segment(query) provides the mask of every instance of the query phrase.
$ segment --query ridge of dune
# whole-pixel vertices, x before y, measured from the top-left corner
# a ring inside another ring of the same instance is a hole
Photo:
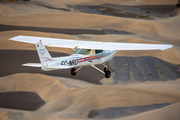
[[[40,2],[56,6],[58,5],[53,3],[57,3],[63,5],[66,3],[67,4],[96,4],[109,3],[124,4],[174,4],[178,1],[174,0],[150,0],[152,1],[144,0],[128,0],[130,1],[124,0],[75,0],[77,1],[71,0],[67,0],[65,3],[64,1],[52,0],[54,2],[50,2],[48,1],[44,2],[43,0],[34,0],[32,1],[39,2]]]
[[[0,90],[1,92],[16,91],[28,91],[37,92],[42,98],[42,99],[46,101],[46,102],[52,99],[54,99],[55,95],[55,94],[58,90],[59,93],[61,90],[67,89],[64,84],[59,83],[59,81],[57,79],[44,76],[45,75],[37,74],[19,73],[20,74],[15,74],[0,78]],[[53,92],[54,94],[54,95],[49,93],[49,92]]]
[[[13,15],[30,15],[44,13],[54,13],[65,12],[65,11],[53,9],[49,9],[45,7],[40,6],[35,4],[30,3],[28,4],[29,3],[19,4],[14,4],[2,3],[4,4],[0,4],[0,10],[2,14]]]
[[[28,26],[46,27],[57,28],[75,28],[73,29],[80,28],[90,29],[92,28],[97,29],[101,28],[107,29],[111,29],[111,28],[122,31],[125,31],[137,34],[143,38],[146,38],[158,40],[162,42],[164,42],[164,38],[166,40],[172,39],[173,41],[177,41],[178,44],[179,38],[178,30],[179,26],[178,18],[179,20],[180,15],[178,15],[172,18],[166,18],[168,19],[163,21],[161,20],[154,21],[154,20],[150,21],[142,20],[138,19],[124,18],[108,16],[99,15],[82,13],[43,13],[36,15],[30,15],[26,16],[20,15],[6,15],[1,13],[0,17],[1,19],[0,23],[3,24],[15,25]],[[170,29],[174,29],[174,32],[171,32],[171,34],[167,35],[167,31],[168,32],[168,34]],[[169,23],[169,21],[173,22],[174,23]],[[46,19],[46,21],[43,20]]]
[[[180,14],[177,14],[176,16],[164,19],[147,20],[137,19],[109,16],[94,14],[80,13],[66,12],[66,13],[59,11],[61,12],[53,13],[49,13],[45,10],[36,10],[37,12],[41,11],[42,12],[37,14],[23,15],[16,15],[16,13],[20,13],[21,12],[17,11],[14,12],[13,7],[9,7],[1,5],[2,7],[1,6],[0,19],[1,17],[0,23],[3,24],[26,26],[46,27],[55,28],[72,28],[77,29],[81,28],[90,29],[103,29],[112,29],[129,32],[136,34],[140,39],[149,40],[172,44],[173,43],[179,45],[179,35],[178,30],[180,26],[179,22],[178,21],[180,17]],[[22,5],[20,8],[25,10],[22,11],[26,11],[29,10],[27,6],[27,8]],[[4,13],[4,11],[8,11],[8,8],[11,14],[11,15]],[[31,9],[31,5],[26,5],[30,7]],[[46,19],[46,21],[43,20]],[[173,32],[170,31],[173,30]]]
[[[162,4],[160,5],[165,4],[165,5],[172,4],[176,4],[177,2],[177,0],[150,0],[152,1],[144,0],[127,0],[129,1],[125,0],[79,0],[73,1],[75,0],[69,0],[63,1],[53,0],[50,2],[51,1],[37,0],[32,0],[32,2],[39,3],[45,5],[47,5],[55,7],[60,7],[67,8],[67,4],[70,5],[68,4],[73,5],[78,5],[76,4],[84,5],[88,4],[88,5],[92,4],[93,5],[97,5],[105,3],[119,4],[128,5],[155,5]]]
[[[18,110],[24,116],[21,118],[19,118],[15,110],[8,109],[9,113],[13,119],[13,117],[17,119],[24,119],[30,115],[36,118],[42,117],[41,116],[42,111],[47,114],[42,118],[47,117],[47,119],[58,119],[59,117],[64,118],[76,118],[76,119],[80,118],[85,119],[88,115],[90,110],[98,109],[102,109],[112,107],[125,107],[140,106],[152,104],[169,103],[175,103],[180,102],[180,91],[176,89],[161,89],[148,87],[130,86],[110,86],[106,85],[102,86],[93,86],[82,88],[67,88],[64,84],[60,83],[57,79],[51,78],[43,75],[35,74],[28,74],[22,73],[24,74],[16,74],[5,77],[0,78],[0,92],[17,91],[30,91],[37,92],[44,101],[47,103],[36,111],[32,112],[25,112]],[[37,116],[34,114],[40,114]]]
[[[163,120],[179,120],[180,116],[179,112],[180,110],[180,103],[176,103],[171,105],[170,105],[162,108],[150,111],[149,111],[135,115],[129,116],[130,117],[121,118],[121,120],[145,120],[143,119],[150,120],[156,120],[154,119]]]

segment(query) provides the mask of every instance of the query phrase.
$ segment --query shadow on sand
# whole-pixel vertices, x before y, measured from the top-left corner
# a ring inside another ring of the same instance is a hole
[[[88,117],[88,118],[99,119],[111,119],[116,118],[123,117],[136,114],[147,111],[160,108],[164,107],[168,105],[170,105],[170,103],[162,103],[160,104],[154,104],[142,106],[128,107],[114,107],[103,109],[93,110],[89,112]]]
[[[55,28],[39,27],[23,26],[7,25],[0,24],[0,31],[7,31],[16,30],[20,30],[35,31],[45,32],[54,33],[68,34],[71,35],[86,34],[91,34],[101,35],[105,34],[99,31],[100,30],[86,29],[71,29]]]
[[[0,108],[5,108],[16,109],[23,110],[34,111],[36,110],[45,104],[45,101],[41,99],[41,98],[38,94],[34,92],[20,91],[16,91],[12,92],[6,92],[0,93]]]

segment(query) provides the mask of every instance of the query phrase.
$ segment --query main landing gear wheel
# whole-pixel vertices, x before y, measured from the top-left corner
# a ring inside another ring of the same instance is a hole
[[[75,68],[72,68],[71,71],[71,75],[73,76],[77,75],[75,74],[77,73]]]
[[[108,78],[111,76],[111,73],[108,69],[105,73],[105,77]]]
[[[108,78],[111,76],[111,73],[106,65],[104,65],[104,69],[105,77]]]

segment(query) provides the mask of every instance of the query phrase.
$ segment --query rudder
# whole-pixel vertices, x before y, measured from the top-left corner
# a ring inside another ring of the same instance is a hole
[[[39,58],[42,66],[42,70],[48,71],[47,66],[48,66],[48,62],[51,61],[53,61],[51,56],[43,44],[41,40],[35,44]]]

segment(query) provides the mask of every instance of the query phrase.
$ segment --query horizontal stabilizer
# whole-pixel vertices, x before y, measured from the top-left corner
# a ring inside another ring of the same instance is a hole
[[[74,66],[70,66],[60,65],[61,66],[57,65],[49,65],[48,64],[47,69],[65,69],[74,68]]]
[[[26,64],[22,64],[22,66],[35,67],[41,67],[41,63],[24,63]]]
[[[60,65],[50,65],[46,66],[46,69],[52,70],[53,69],[63,69],[74,68],[74,66],[70,66]],[[22,64],[22,66],[35,67],[42,67],[41,63],[24,63],[26,64]]]

